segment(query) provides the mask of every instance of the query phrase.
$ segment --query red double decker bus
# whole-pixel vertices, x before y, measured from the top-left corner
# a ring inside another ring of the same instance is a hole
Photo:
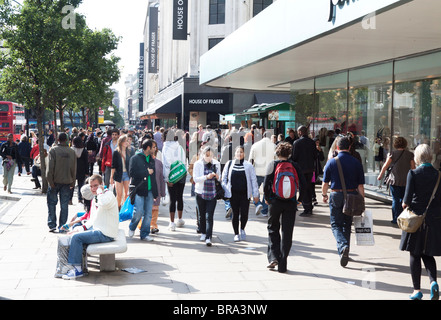
[[[20,139],[20,130],[25,130],[26,121],[25,116],[25,111],[24,107],[14,102],[0,101],[0,143],[1,143],[7,140],[7,135],[11,133],[14,135],[14,142],[16,139]]]

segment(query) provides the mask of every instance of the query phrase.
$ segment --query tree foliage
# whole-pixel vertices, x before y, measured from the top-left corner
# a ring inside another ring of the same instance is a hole
[[[82,0],[25,0],[22,7],[17,7],[12,4],[10,0],[0,0],[0,39],[4,40],[3,45],[6,49],[0,53],[0,63],[1,74],[0,83],[0,95],[9,100],[13,100],[21,103],[34,111],[37,117],[38,132],[43,133],[43,114],[45,109],[64,111],[69,106],[81,108],[92,109],[109,104],[109,98],[110,86],[119,79],[120,73],[117,64],[120,59],[111,54],[117,47],[119,40],[110,30],[95,31],[88,28],[84,16],[73,12],[74,25],[66,28],[66,12],[62,10],[67,6],[77,8]],[[40,133],[40,151],[42,151],[44,138]],[[44,170],[44,161],[41,162]]]

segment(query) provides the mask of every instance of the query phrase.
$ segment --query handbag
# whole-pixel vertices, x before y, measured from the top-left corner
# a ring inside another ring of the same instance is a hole
[[[440,180],[441,176],[441,172],[438,172],[438,179],[428,204],[423,214],[419,215],[414,212],[408,207],[406,207],[397,219],[397,223],[400,229],[408,233],[414,233],[419,230],[425,219],[428,210],[431,203],[434,198],[439,185]]]
[[[345,182],[341,165],[340,161],[337,156],[335,158],[339,173],[340,179],[342,186],[344,196],[344,200],[343,213],[349,216],[358,216],[362,215],[365,210],[365,201],[363,196],[358,192],[355,194],[348,194],[346,188]]]
[[[383,183],[388,186],[390,185],[390,183],[389,178],[391,174],[394,167],[404,153],[405,151],[404,149],[396,161],[386,169],[386,171],[384,181]]]

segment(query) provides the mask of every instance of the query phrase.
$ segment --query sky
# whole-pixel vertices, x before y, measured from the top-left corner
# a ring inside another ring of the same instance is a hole
[[[111,87],[119,91],[120,101],[120,109],[124,106],[123,102],[125,98],[125,89],[124,82],[127,75],[136,73],[138,68],[139,60],[139,45],[143,40],[143,31],[148,5],[148,0],[83,0],[82,4],[76,10],[77,13],[83,14],[86,18],[87,25],[92,29],[102,30],[104,28],[110,28],[116,36],[121,36],[122,38],[116,51],[113,54],[121,58],[119,65],[121,72],[121,77],[119,82]]]

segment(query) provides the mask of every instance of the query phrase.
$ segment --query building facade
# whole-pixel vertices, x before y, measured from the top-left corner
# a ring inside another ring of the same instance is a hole
[[[436,168],[440,167],[441,155],[441,21],[438,16],[441,9],[441,2],[432,0],[343,0],[339,1],[319,0],[314,1],[280,0],[246,24],[201,58],[201,84],[216,87],[227,87],[254,90],[265,90],[272,89],[291,93],[294,126],[308,124],[313,136],[319,135],[320,129],[350,131],[366,143],[357,150],[362,157],[366,176],[366,188],[382,198],[389,196],[387,190],[376,178],[388,152],[393,150],[393,139],[399,136],[406,137],[411,152],[419,143],[427,143],[432,147],[434,154],[432,162]],[[376,161],[375,156],[382,147],[383,161]],[[222,57],[224,62],[214,69],[212,64]],[[256,31],[250,37],[250,30]]]
[[[243,1],[229,0],[175,0],[173,1],[158,1],[150,4],[147,15],[144,31],[145,55],[145,86],[143,111],[140,115],[141,120],[148,121],[150,127],[157,125],[168,127],[174,125],[189,131],[196,130],[197,124],[219,126],[222,121],[220,116],[241,111],[257,103],[268,102],[280,102],[274,99],[289,100],[289,95],[274,95],[272,90],[267,90],[265,94],[257,96],[254,91],[232,90],[228,88],[212,88],[201,85],[199,80],[200,66],[200,56],[217,46],[222,40],[241,26],[247,21],[277,1],[269,0],[247,0]],[[182,29],[179,35],[175,34],[178,28]]]

